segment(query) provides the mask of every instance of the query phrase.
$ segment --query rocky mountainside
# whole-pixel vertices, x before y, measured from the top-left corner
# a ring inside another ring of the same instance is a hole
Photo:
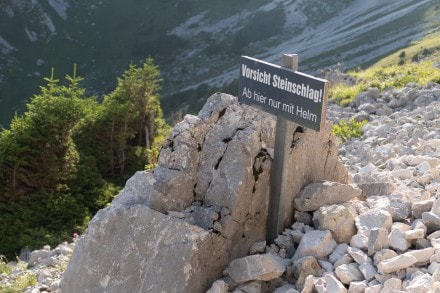
[[[336,122],[344,118],[366,119],[370,122],[364,126],[364,133],[361,138],[347,141],[339,146],[339,160],[346,166],[352,178],[352,185],[316,182],[309,185],[296,195],[292,224],[272,243],[256,240],[244,256],[224,265],[224,275],[212,284],[210,292],[313,292],[419,292],[436,292],[440,284],[439,232],[440,228],[439,194],[440,188],[440,135],[438,131],[440,112],[440,84],[430,84],[423,87],[411,84],[400,90],[390,90],[380,93],[375,89],[362,93],[350,107],[344,108],[329,104],[328,120]],[[212,205],[191,206],[183,212],[168,212],[170,219],[189,222],[204,229],[226,233],[227,221],[235,212],[229,209],[223,209],[217,213]],[[67,258],[56,256],[63,250],[68,257],[70,249],[61,249],[66,245],[51,251],[46,248],[30,255],[34,260],[32,272],[38,275],[39,284],[25,291],[32,292],[41,288],[49,288],[53,291],[60,285],[52,266]],[[150,192],[137,183],[141,182],[142,174],[137,174],[127,185],[124,196],[119,199],[119,205],[132,206],[129,214],[135,213],[134,203],[149,202],[141,199]],[[99,221],[95,220],[93,236],[90,240],[102,244],[105,230],[97,230]],[[187,118],[174,132],[187,132],[197,120]],[[161,235],[167,238],[166,245],[152,252],[160,254],[171,251],[166,247],[173,247],[169,232]],[[175,146],[168,145],[168,157],[172,148],[178,153],[190,147],[176,142]],[[124,243],[125,239],[111,233],[108,244]],[[182,160],[175,163],[190,170],[190,160]],[[268,167],[261,155],[258,165],[264,170]],[[222,162],[214,173],[221,175],[225,167]],[[232,148],[220,156],[224,162],[232,152]],[[100,249],[107,249],[106,257],[113,253],[107,246],[98,245]],[[164,191],[168,188],[160,183],[153,189]],[[219,133],[211,129],[211,141]],[[110,280],[103,278],[100,284],[109,285]],[[2,275],[1,282],[8,282],[9,278]],[[253,186],[261,191],[264,183]],[[165,174],[159,172],[155,180],[162,178]],[[112,270],[119,272],[123,269],[116,266]],[[160,205],[151,196],[149,201]],[[189,131],[187,139],[196,133]],[[119,224],[114,222],[112,232]],[[191,243],[195,238],[185,238]],[[217,181],[223,177],[214,175]],[[246,234],[247,239],[256,237]],[[155,221],[159,214],[153,213]],[[214,165],[219,160],[213,157]],[[227,180],[241,180],[234,177]],[[214,174],[207,173],[208,178]]]
[[[364,126],[362,138],[347,141],[340,146],[339,156],[352,175],[353,184],[344,187],[330,182],[314,183],[304,188],[295,198],[295,222],[272,243],[256,243],[250,250],[251,255],[231,262],[224,272],[224,277],[215,282],[209,292],[213,293],[240,292],[333,292],[438,292],[440,288],[440,154],[440,136],[438,129],[440,118],[440,84],[430,84],[425,87],[409,84],[401,90],[390,90],[380,94],[375,88],[359,95],[351,107],[342,109],[332,104],[329,113],[329,120],[336,122],[343,118],[366,119],[370,122]]]
[[[78,74],[85,77],[85,86],[91,93],[102,94],[113,88],[116,76],[120,75],[130,62],[137,62],[149,56],[153,57],[160,66],[165,81],[163,104],[167,113],[184,108],[185,113],[198,111],[197,106],[203,105],[206,88],[225,85],[238,75],[239,56],[244,54],[270,61],[278,60],[282,53],[299,53],[302,71],[311,72],[342,60],[349,67],[367,63],[415,40],[429,31],[438,24],[440,12],[438,4],[435,0],[404,0],[378,1],[347,0],[334,2],[322,0],[275,0],[209,2],[197,0],[172,1],[100,0],[83,1],[67,0],[3,0],[0,5],[0,124],[6,125],[15,112],[23,108],[24,101],[37,91],[43,77],[49,75],[51,67],[55,67],[58,78],[71,73],[74,63],[78,64]],[[189,89],[191,97],[182,102],[182,94],[172,95]]]

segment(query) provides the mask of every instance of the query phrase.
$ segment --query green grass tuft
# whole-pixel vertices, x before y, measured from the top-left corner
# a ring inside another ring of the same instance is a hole
[[[348,105],[360,93],[374,87],[378,88],[381,91],[388,88],[401,88],[411,82],[422,85],[432,82],[440,83],[440,70],[434,66],[440,59],[440,32],[429,35],[420,41],[409,46],[408,48],[402,49],[387,57],[379,61],[372,66],[364,70],[352,70],[347,73],[353,76],[358,81],[354,86],[350,86],[342,84],[337,84],[332,86],[329,93],[330,99],[344,106]]]
[[[6,275],[10,275],[12,271],[12,269],[8,264],[6,258],[4,256],[0,255],[0,274],[6,273]]]
[[[342,119],[339,123],[332,126],[332,133],[336,135],[338,137],[344,142],[352,138],[357,138],[362,136],[363,132],[362,133],[362,128],[367,122],[366,120],[362,121],[355,121],[352,117],[348,122],[344,119]]]
[[[19,293],[24,292],[27,287],[36,285],[37,283],[37,279],[35,275],[31,274],[25,274],[17,277],[12,284],[8,285],[0,285],[0,292],[5,293]]]

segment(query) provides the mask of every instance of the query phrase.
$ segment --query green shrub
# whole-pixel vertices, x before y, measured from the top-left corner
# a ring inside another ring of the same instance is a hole
[[[348,122],[344,119],[343,119],[337,124],[333,125],[332,130],[332,132],[344,142],[352,138],[357,138],[362,136],[362,128],[367,122],[366,120],[362,121],[355,121],[352,117]]]
[[[75,68],[73,77],[67,76],[67,86],[61,84],[52,71],[51,77],[45,79],[48,85],[40,87],[40,93],[34,96],[27,106],[28,110],[21,116],[16,115],[9,128],[0,130],[0,253],[12,259],[24,248],[38,249],[47,244],[54,247],[61,242],[71,239],[73,233],[82,233],[92,216],[100,209],[106,207],[120,190],[123,183],[137,171],[155,165],[160,146],[171,128],[165,123],[159,101],[159,93],[161,81],[157,67],[149,57],[141,67],[131,64],[122,77],[117,79],[118,87],[100,103],[93,97],[85,98],[85,90],[78,85],[82,78],[76,76]]]
[[[26,197],[7,202],[7,203],[0,202],[0,236],[0,247],[4,255],[10,259],[18,255],[21,248],[38,249],[47,244],[51,246],[55,246],[64,241],[70,240],[74,232],[81,233],[85,228],[90,215],[87,209],[76,201],[75,197],[69,194],[39,193],[41,194],[33,194],[32,197]]]
[[[6,257],[2,256],[0,256],[0,275],[4,273],[6,273],[6,275],[10,275],[12,271],[11,267],[8,265]]]
[[[5,293],[19,293],[24,292],[27,287],[36,285],[37,283],[37,279],[35,275],[31,274],[25,274],[19,276],[14,280],[12,284],[8,285],[0,285],[0,292]]]

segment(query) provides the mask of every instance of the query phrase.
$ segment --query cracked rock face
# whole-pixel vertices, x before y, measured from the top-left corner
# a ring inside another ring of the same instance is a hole
[[[61,282],[62,292],[113,292],[117,291],[136,292],[202,292],[207,290],[215,279],[221,276],[230,261],[247,255],[253,243],[266,240],[266,224],[269,212],[269,176],[272,165],[276,121],[274,116],[238,103],[236,97],[218,93],[210,97],[198,116],[187,115],[182,122],[178,123],[164,144],[158,159],[158,166],[154,170],[137,172],[109,207],[99,212],[90,223],[87,231],[77,242],[72,258]],[[287,158],[288,191],[291,197],[286,200],[285,224],[289,226],[293,217],[293,196],[307,184],[320,180],[347,181],[347,171],[338,161],[336,140],[330,133],[330,128],[326,127],[320,132],[306,130],[294,139],[293,147]]]

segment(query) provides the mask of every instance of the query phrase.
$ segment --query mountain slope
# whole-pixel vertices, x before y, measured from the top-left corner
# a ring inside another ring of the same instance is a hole
[[[192,91],[204,84],[211,86],[222,86],[237,77],[239,57],[244,54],[277,63],[282,53],[300,53],[300,70],[312,73],[317,69],[342,61],[349,67],[370,62],[424,35],[439,23],[440,7],[434,0],[402,0],[378,1],[346,0],[334,2],[322,0],[277,0],[239,1],[227,0],[213,3],[199,0],[166,1],[154,0],[146,2],[135,0],[120,1],[114,0],[91,0],[86,2],[70,0],[4,0],[0,5],[0,124],[6,125],[15,111],[20,111],[26,99],[37,91],[43,77],[48,75],[51,67],[55,67],[57,77],[70,73],[74,63],[78,64],[79,73],[86,78],[84,86],[92,93],[102,94],[114,88],[115,76],[120,75],[130,62],[138,62],[149,56],[153,57],[160,66],[164,79],[164,102],[167,113],[185,106],[187,111],[195,112],[194,101],[177,100],[174,94],[186,90]],[[197,99],[203,99],[201,90],[195,94]]]

